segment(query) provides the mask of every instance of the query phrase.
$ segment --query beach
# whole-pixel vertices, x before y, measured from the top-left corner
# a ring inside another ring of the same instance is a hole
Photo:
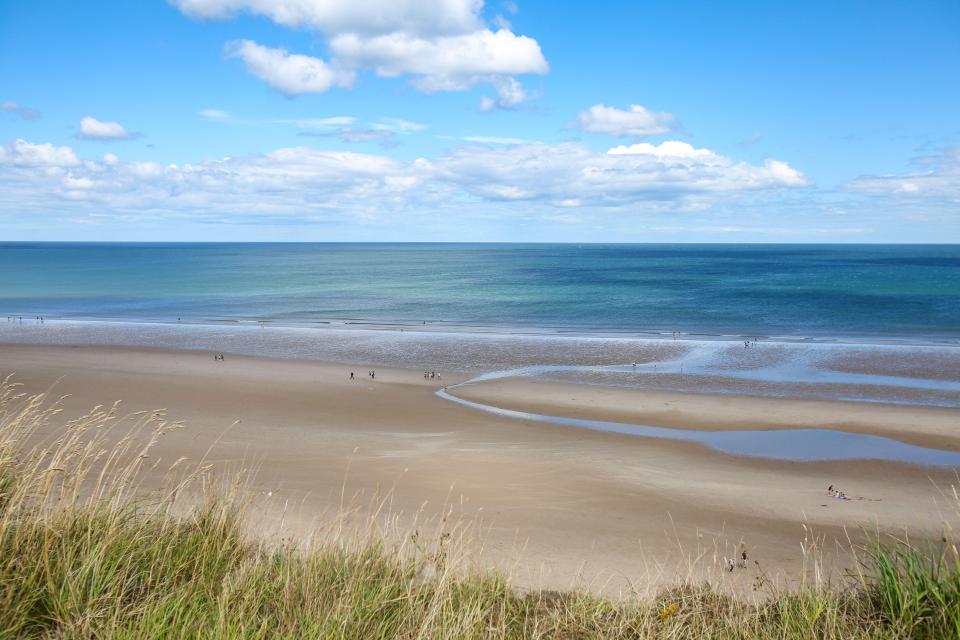
[[[955,470],[874,460],[790,461],[731,455],[691,442],[600,432],[499,416],[446,401],[435,392],[475,377],[476,371],[441,369],[439,380],[425,378],[423,369],[226,353],[223,362],[214,359],[212,351],[101,345],[0,343],[0,373],[13,373],[25,392],[65,395],[63,419],[120,399],[126,411],[164,409],[187,426],[163,438],[154,455],[171,463],[182,456],[253,473],[259,527],[269,536],[304,537],[322,519],[345,505],[378,503],[409,525],[448,513],[472,530],[475,562],[504,571],[518,587],[565,588],[576,586],[611,594],[676,582],[684,570],[695,576],[723,575],[724,559],[745,546],[764,572],[798,582],[813,549],[831,573],[852,569],[850,556],[836,551],[870,531],[936,536],[959,519],[950,493],[958,482]],[[895,438],[920,446],[960,452],[957,408],[782,397],[759,397],[603,387],[557,381],[503,378],[450,389],[451,393],[472,401],[545,414],[661,425],[676,429],[783,429],[820,427]],[[748,585],[758,571],[752,567],[730,576]],[[850,500],[838,500],[827,495],[828,484],[842,489]]]

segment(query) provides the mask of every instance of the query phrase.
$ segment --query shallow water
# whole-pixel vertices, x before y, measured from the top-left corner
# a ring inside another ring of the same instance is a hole
[[[507,409],[458,398],[444,390],[439,390],[437,396],[470,408],[513,419],[542,422],[569,427],[652,438],[675,440],[698,443],[724,453],[750,457],[805,462],[863,459],[891,461],[924,466],[960,467],[960,452],[949,451],[912,445],[891,438],[825,429],[789,429],[712,431],[679,429],[615,422],[546,415]]]
[[[520,375],[551,380],[600,385],[709,393],[870,401],[960,408],[960,348],[944,345],[876,344],[764,340],[745,348],[742,341],[515,333],[478,333],[372,327],[364,329],[332,325],[321,328],[291,327],[236,323],[212,324],[70,321],[54,320],[40,324],[34,321],[0,323],[0,343],[122,345],[201,350],[464,373],[475,375]]]

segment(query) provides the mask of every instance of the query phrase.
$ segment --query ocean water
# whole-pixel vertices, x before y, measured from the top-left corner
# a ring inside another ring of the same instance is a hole
[[[778,336],[797,338],[865,338],[960,343],[960,246],[786,245],[363,244],[126,244],[0,243],[0,315],[45,316],[50,319],[206,323],[261,321],[290,326],[379,324],[426,328],[632,334],[667,333]]]

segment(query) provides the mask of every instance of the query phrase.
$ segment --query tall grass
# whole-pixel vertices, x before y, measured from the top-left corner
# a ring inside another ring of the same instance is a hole
[[[457,570],[450,533],[441,527],[427,539],[413,531],[402,545],[383,539],[344,536],[307,546],[269,545],[245,535],[246,502],[241,481],[216,480],[215,469],[201,461],[188,468],[181,461],[165,468],[150,456],[154,444],[169,431],[180,427],[157,412],[121,417],[117,406],[99,408],[54,430],[60,407],[41,396],[25,396],[8,380],[0,384],[0,638],[886,638],[960,638],[960,557],[955,543],[945,539],[920,545],[880,540],[862,550],[860,572],[842,584],[819,583],[785,591],[771,587],[767,597],[754,604],[733,598],[707,583],[681,584],[648,598],[614,602],[583,592],[518,592],[499,574]],[[142,483],[146,472],[167,474],[161,491],[148,491]]]

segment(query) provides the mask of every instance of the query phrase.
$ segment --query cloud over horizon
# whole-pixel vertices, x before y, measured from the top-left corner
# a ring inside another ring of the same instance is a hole
[[[875,176],[860,176],[846,183],[845,188],[851,191],[878,196],[893,196],[910,199],[923,198],[944,198],[960,206],[960,147],[949,147],[936,154],[918,157],[911,163],[926,170],[906,173]]]
[[[140,216],[170,217],[228,215],[234,218],[285,216],[309,220],[335,212],[337,216],[360,220],[390,215],[391,211],[416,211],[425,216],[435,207],[457,202],[466,207],[486,203],[528,203],[528,215],[546,215],[551,211],[578,209],[586,216],[601,209],[694,211],[751,192],[788,189],[810,185],[808,178],[785,163],[773,160],[757,165],[735,161],[710,151],[678,142],[633,147],[629,152],[595,152],[578,143],[550,144],[515,140],[458,146],[438,157],[403,161],[381,155],[298,147],[281,148],[267,153],[182,164],[121,160],[109,153],[102,160],[80,159],[72,149],[18,139],[0,148],[0,183],[9,193],[33,194],[23,200],[39,210],[59,210],[66,201],[74,209]]]

